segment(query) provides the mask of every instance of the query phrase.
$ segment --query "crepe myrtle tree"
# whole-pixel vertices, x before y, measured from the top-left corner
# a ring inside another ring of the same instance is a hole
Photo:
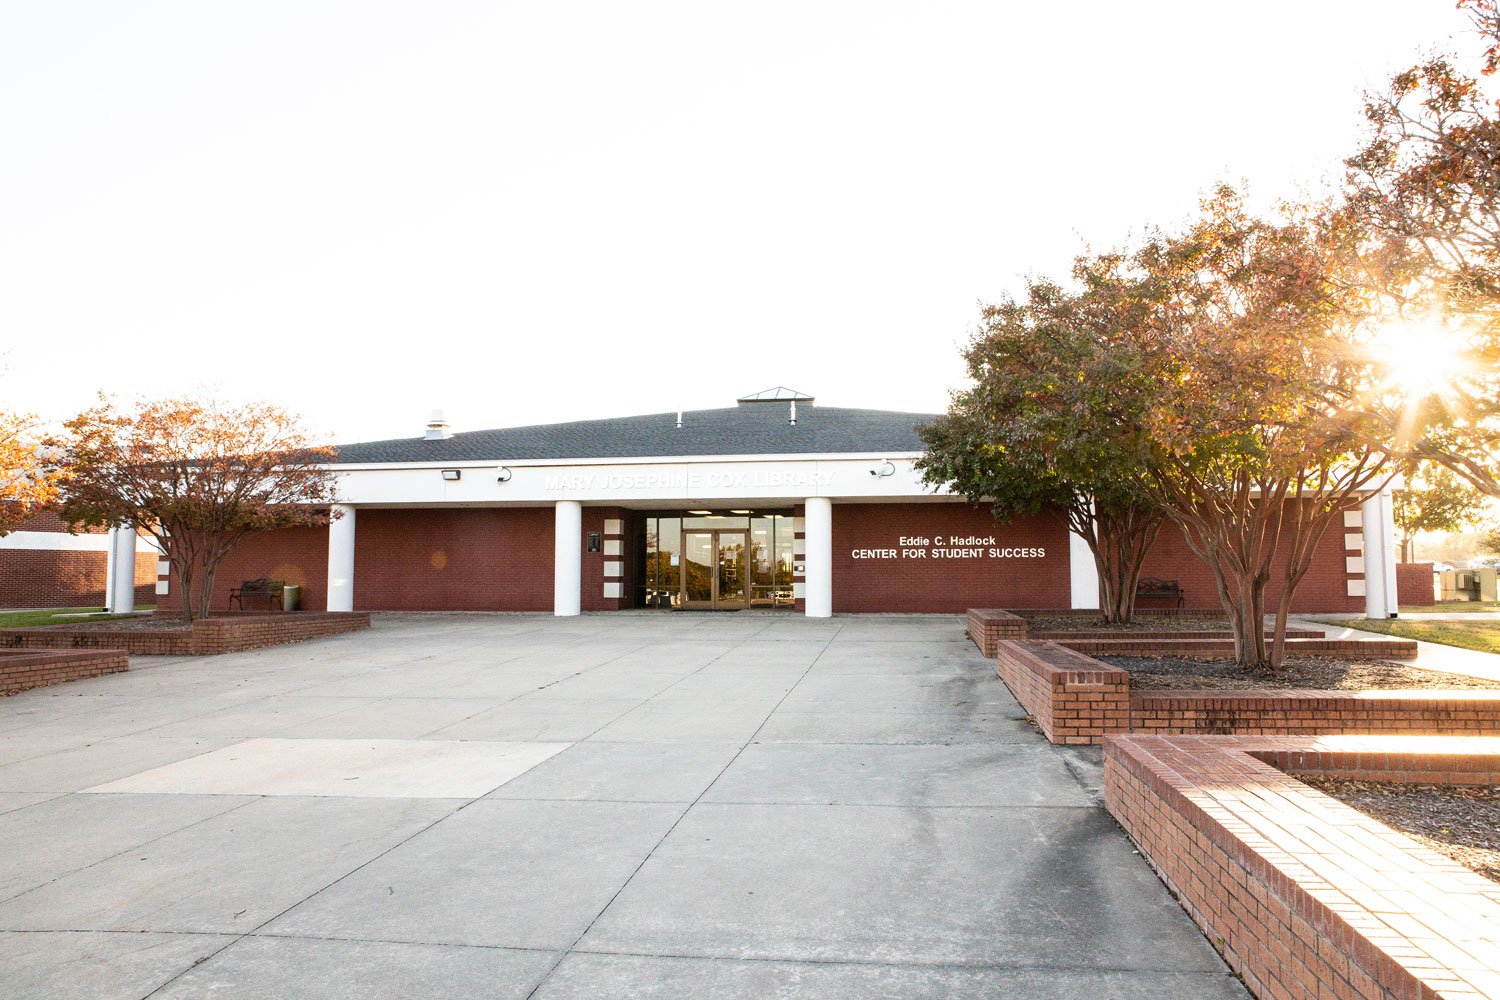
[[[1141,476],[1135,452],[1119,447],[1118,423],[1133,418],[1129,408],[1139,381],[1134,354],[1116,350],[1134,322],[1140,301],[1097,279],[1100,269],[1092,260],[1078,260],[1073,289],[1042,279],[1028,281],[1025,297],[983,307],[980,325],[964,353],[972,387],[953,393],[947,413],[920,431],[927,450],[918,464],[928,485],[951,488],[975,503],[988,503],[1001,523],[1046,509],[1065,512],[1069,529],[1087,543],[1097,568],[1102,616],[1108,624],[1132,621],[1137,584],[1145,557],[1163,522],[1163,512],[1139,487]]]
[[[1485,497],[1468,482],[1446,467],[1435,463],[1424,463],[1407,474],[1405,488],[1392,492],[1394,525],[1397,531],[1401,562],[1412,562],[1415,537],[1420,532],[1458,532],[1477,524],[1485,509]]]
[[[209,616],[216,570],[233,547],[249,535],[285,527],[327,525],[335,492],[335,477],[328,467],[334,450],[319,444],[303,430],[296,415],[262,402],[230,407],[212,399],[187,397],[141,402],[125,408],[102,394],[99,403],[67,422],[63,447],[71,474],[59,510],[71,524],[96,526],[133,522],[153,536],[167,557],[182,589],[182,613],[189,620]]]
[[[50,450],[39,433],[36,418],[27,415],[0,410],[0,536],[9,533],[42,508],[56,500],[59,482],[63,474]]]
[[[1364,141],[1347,161],[1346,202],[1339,211],[1366,234],[1365,257],[1380,264],[1374,279],[1398,306],[1392,325],[1410,328],[1406,366],[1429,383],[1422,398],[1405,400],[1405,424],[1398,427],[1406,452],[1449,468],[1489,496],[1500,496],[1497,456],[1500,452],[1500,108],[1492,78],[1500,64],[1500,0],[1459,0],[1484,51],[1473,68],[1466,70],[1457,56],[1433,55],[1394,75],[1384,89],[1366,93]]]
[[[1209,566],[1233,630],[1237,662],[1250,670],[1275,671],[1284,659],[1286,623],[1294,596],[1325,533],[1369,493],[1386,487],[1400,460],[1392,419],[1399,407],[1385,385],[1379,359],[1370,352],[1369,324],[1380,319],[1362,280],[1361,237],[1325,208],[1285,208],[1276,220],[1255,217],[1245,208],[1240,191],[1221,186],[1203,201],[1199,214],[1178,233],[1153,235],[1120,265],[1138,280],[1148,304],[1132,345],[1156,384],[1139,422],[1123,429],[1129,447],[1147,450],[1151,457],[1142,464],[1145,488],[1181,528],[1188,546]],[[1271,641],[1265,637],[1268,585],[1275,582],[1278,590]]]

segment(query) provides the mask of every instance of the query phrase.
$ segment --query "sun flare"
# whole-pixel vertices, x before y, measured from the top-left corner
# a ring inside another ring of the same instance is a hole
[[[1452,393],[1456,383],[1474,364],[1468,339],[1460,331],[1438,323],[1420,324],[1394,324],[1383,329],[1370,344],[1373,356],[1383,373],[1385,384],[1411,400]]]

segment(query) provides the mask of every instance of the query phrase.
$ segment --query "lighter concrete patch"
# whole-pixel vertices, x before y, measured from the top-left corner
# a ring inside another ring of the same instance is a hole
[[[261,738],[248,740],[220,750],[86,789],[93,793],[143,793],[400,798],[476,798],[491,791],[572,745],[564,742],[481,742],[365,739],[359,740]]]

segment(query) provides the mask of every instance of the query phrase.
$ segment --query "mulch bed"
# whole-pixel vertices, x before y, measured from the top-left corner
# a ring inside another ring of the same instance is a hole
[[[1145,633],[1187,631],[1222,631],[1227,634],[1231,631],[1227,620],[1210,616],[1196,617],[1157,615],[1144,615],[1127,624],[1106,624],[1102,618],[1089,615],[1028,615],[1024,612],[1015,612],[1026,620],[1030,632],[1106,631],[1126,633]]]
[[[186,632],[191,630],[190,624],[184,619],[172,617],[141,616],[141,617],[94,621],[83,621],[63,623],[45,627],[68,631],[98,630],[103,631],[162,632]]]
[[[1489,879],[1500,882],[1500,786],[1441,786],[1351,780],[1318,775],[1296,775],[1298,780],[1395,829]]]
[[[1132,689],[1280,690],[1285,689],[1336,690],[1481,689],[1500,689],[1500,681],[1429,670],[1407,664],[1384,661],[1344,661],[1315,657],[1287,656],[1280,671],[1274,674],[1252,672],[1239,667],[1233,660],[1166,656],[1158,657],[1100,656],[1100,660],[1130,672]]]

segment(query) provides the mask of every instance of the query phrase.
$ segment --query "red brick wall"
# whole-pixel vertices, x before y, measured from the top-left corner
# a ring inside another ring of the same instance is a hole
[[[1319,744],[1249,738],[1167,738],[1133,736],[1108,738],[1104,752],[1105,803],[1206,936],[1256,997],[1355,1000],[1491,996],[1500,976],[1500,959],[1486,930],[1500,922],[1500,905],[1491,882],[1250,756],[1257,750],[1306,750],[1319,757]],[[1403,744],[1412,763],[1456,773],[1496,769],[1495,756],[1478,747],[1468,753],[1443,740],[1429,746]],[[1382,757],[1383,740],[1362,739],[1357,758]]]
[[[16,653],[12,652],[0,652],[0,696],[7,696],[24,690],[128,670],[128,654],[122,649],[105,649],[94,651],[43,652]]]
[[[999,526],[988,508],[961,503],[900,504],[834,504],[832,515],[834,612],[918,612],[963,613],[970,608],[1024,608],[1069,606],[1070,600],[1069,545],[1066,525],[1059,515],[1037,515]],[[1045,549],[1044,558],[899,558],[857,559],[852,553],[858,549],[901,549],[901,536],[951,539],[968,536],[994,536],[998,548]]]
[[[996,672],[1051,743],[1099,743],[1108,733],[1137,732],[1157,734],[1449,734],[1488,735],[1500,730],[1500,692],[1481,690],[1349,691],[1215,691],[1130,689],[1127,671],[1045,640],[1004,641],[997,641]]]
[[[68,526],[59,515],[51,511],[40,511],[35,513],[13,530],[24,531],[53,532],[68,532]],[[94,527],[80,527],[71,533],[82,535],[87,534],[106,534],[109,528],[101,526]]]
[[[967,633],[986,657],[996,656],[999,642],[1005,640],[1021,640],[1027,638],[1028,626],[1024,618],[999,609],[969,609],[967,613]]]
[[[626,590],[630,585],[634,554],[632,545],[622,544],[622,554],[606,556],[603,552],[603,540],[618,536],[607,536],[604,531],[606,519],[618,519],[622,521],[622,530],[628,523],[626,510],[613,507],[585,507],[582,511],[582,524],[581,609],[587,611],[612,610],[631,606]],[[621,593],[626,595],[619,599],[606,599],[603,595],[604,576],[603,570],[605,561],[617,561],[622,564],[623,576],[609,578],[621,584]],[[587,539],[590,532],[599,532],[601,537],[601,552],[587,552]],[[539,610],[551,610],[553,598],[549,583],[545,607]],[[553,535],[549,530],[548,538],[549,582]],[[552,510],[547,509],[548,517],[556,517]],[[621,537],[622,543],[629,540]]]
[[[1047,738],[1053,744],[1098,744],[1103,733],[1129,730],[1129,677],[1125,671],[1045,641],[998,641],[997,645],[996,672]]]
[[[370,628],[370,614],[359,612],[240,613],[236,611],[207,619],[199,619],[179,629],[115,630],[107,626],[82,628],[51,626],[0,630],[0,656],[7,649],[44,650],[96,649],[134,655],[212,655],[301,641]]]
[[[286,583],[302,586],[301,608],[320,612],[326,608],[327,550],[327,528],[287,528],[253,536],[231,550],[216,572],[212,609],[223,610],[229,608],[229,592],[246,580],[261,578],[279,579]],[[181,609],[181,586],[174,573],[170,580],[168,594],[155,597],[160,610]],[[247,602],[246,610],[265,610],[265,600]]]
[[[102,607],[104,603],[108,561],[106,552],[51,550],[0,549],[0,607],[23,608]],[[139,604],[153,603],[156,575],[156,555],[137,553],[135,601]]]
[[[1311,567],[1297,586],[1292,607],[1293,612],[1356,612],[1364,609],[1364,597],[1348,597],[1344,542],[1345,530],[1340,519],[1329,528],[1320,542]],[[1142,576],[1179,580],[1184,591],[1186,607],[1217,610],[1221,608],[1212,572],[1205,563],[1189,550],[1179,528],[1170,523],[1164,525],[1144,564]],[[1274,580],[1282,569],[1279,559],[1273,568],[1273,579],[1266,592],[1267,612],[1273,611],[1281,592]],[[1143,606],[1157,606],[1156,602],[1146,601]]]
[[[1398,563],[1396,567],[1398,601],[1399,605],[1410,605],[1423,606],[1433,604],[1435,600],[1434,579],[1434,564],[1429,562],[1420,563]]]
[[[361,510],[357,513],[354,605],[357,610],[449,610],[550,611],[553,605],[554,510],[550,508],[490,508]],[[598,600],[601,589],[596,580],[593,593]],[[326,541],[322,563],[326,568]]]
[[[968,608],[1065,608],[1070,604],[1069,537],[1061,516],[1043,514],[998,526],[987,508],[961,503],[835,504],[833,514],[834,611],[964,613]],[[369,610],[478,610],[547,611],[552,609],[554,511],[550,507],[359,510],[356,527],[355,608]],[[265,576],[303,585],[303,608],[319,610],[326,606],[327,535],[324,529],[288,529],[252,538],[229,555],[217,576],[214,608],[226,608],[229,590],[244,580]],[[1364,599],[1347,597],[1342,530],[1336,525],[1324,538],[1315,565],[1298,590],[1297,611],[1360,610]],[[1146,574],[1181,580],[1191,607],[1218,609],[1211,573],[1186,548],[1179,531],[1165,527],[1147,564]],[[1044,557],[933,559],[930,546],[901,546],[901,536],[951,539],[956,536],[995,537],[997,548],[1044,549]],[[588,611],[633,606],[631,593],[618,601],[603,598],[603,553],[582,553],[582,607]],[[611,507],[585,507],[583,532],[603,531],[605,519],[618,517],[634,525],[630,512]],[[856,559],[855,549],[927,549],[926,558]],[[634,539],[627,533],[621,557],[626,588],[633,579]],[[102,601],[102,568],[97,599],[77,601],[84,604]],[[172,595],[162,603],[178,606],[175,580]]]

